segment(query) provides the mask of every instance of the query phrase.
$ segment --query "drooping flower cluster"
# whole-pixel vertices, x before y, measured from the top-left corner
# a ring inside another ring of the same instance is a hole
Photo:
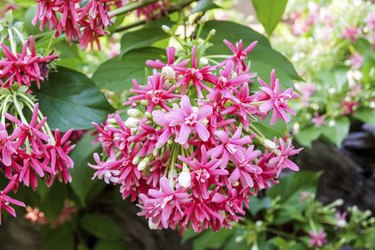
[[[91,0],[87,1],[77,0],[36,0],[39,4],[36,15],[33,20],[33,24],[36,25],[40,20],[40,28],[42,31],[49,22],[49,29],[56,29],[55,37],[59,36],[63,32],[65,32],[67,39],[71,42],[74,40],[79,40],[81,47],[85,50],[90,45],[92,50],[95,42],[100,50],[99,36],[106,34],[105,28],[111,24],[110,18],[106,12],[109,11],[109,7],[108,3],[111,3],[115,0]]]
[[[0,87],[10,89],[8,88],[16,82],[20,85],[30,87],[31,83],[35,82],[39,88],[40,86],[40,81],[45,80],[48,76],[48,71],[47,64],[59,56],[51,55],[44,57],[37,55],[34,44],[34,40],[31,36],[23,45],[22,53],[12,52],[6,45],[2,43],[0,45],[4,55],[4,58],[0,58]]]
[[[258,77],[259,85],[254,82],[256,74],[250,72],[250,66],[246,67],[247,55],[254,47],[256,42],[244,48],[241,41],[234,45],[225,41],[234,54],[216,65],[201,65],[197,51],[203,52],[200,47],[192,46],[191,61],[180,58],[176,59],[176,49],[172,47],[167,48],[167,62],[149,60],[145,64],[155,69],[145,85],[140,85],[134,80],[133,95],[125,103],[129,117],[124,122],[118,114],[111,114],[103,125],[94,124],[98,133],[96,141],[102,145],[104,152],[101,158],[98,153],[94,154],[95,164],[88,164],[96,171],[93,178],[103,179],[107,184],[119,184],[123,198],[131,197],[132,202],[138,198],[139,215],[147,218],[151,229],[169,228],[184,230],[191,226],[196,232],[210,228],[218,230],[222,227],[227,227],[244,215],[249,202],[248,198],[275,183],[282,170],[288,168],[296,172],[299,167],[288,158],[299,153],[301,149],[294,149],[290,138],[266,138],[256,124],[271,116],[270,123],[274,124],[278,120],[285,122],[289,119],[287,113],[295,114],[287,102],[297,96],[292,89],[281,90],[275,71],[271,72],[270,84]],[[260,89],[254,93],[249,89],[252,84]]]
[[[1,202],[5,203],[9,202],[19,206],[23,202],[11,202],[11,198],[5,195],[12,190],[16,191],[19,185],[22,184],[35,190],[38,184],[39,179],[45,181],[49,187],[54,182],[55,178],[66,183],[70,182],[71,178],[68,169],[73,167],[73,161],[68,155],[74,147],[68,140],[72,131],[69,131],[62,136],[57,129],[53,135],[49,129],[45,125],[47,118],[41,118],[39,110],[39,105],[36,103],[32,115],[31,120],[27,121],[22,113],[20,113],[20,119],[6,112],[2,113],[2,120],[0,124],[0,169],[10,181],[7,187],[2,192],[3,196]],[[19,110],[19,105],[18,100],[14,99],[16,109]],[[5,109],[3,105],[9,105],[8,101],[3,101],[1,107]],[[2,206],[15,217],[15,213],[10,211],[6,206]],[[28,102],[23,105],[30,105]]]

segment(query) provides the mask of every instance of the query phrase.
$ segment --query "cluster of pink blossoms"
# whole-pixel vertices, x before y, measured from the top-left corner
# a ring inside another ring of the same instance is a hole
[[[257,128],[255,121],[263,120],[269,115],[273,125],[277,120],[288,121],[288,113],[295,114],[288,105],[288,101],[296,96],[292,88],[282,91],[274,70],[271,74],[270,84],[258,77],[260,87],[257,92],[251,93],[250,88],[256,76],[245,63],[248,55],[255,46],[255,42],[244,48],[241,41],[235,45],[225,41],[233,54],[221,63],[211,66],[204,62],[206,58],[198,60],[196,45],[192,49],[192,60],[175,59],[176,50],[172,47],[167,48],[167,62],[149,60],[145,63],[154,69],[153,74],[149,76],[146,85],[140,85],[134,80],[133,95],[124,104],[128,109],[129,118],[124,122],[118,114],[111,114],[103,125],[94,124],[98,132],[96,141],[101,143],[104,151],[102,160],[98,153],[94,154],[95,164],[89,164],[96,171],[93,178],[103,179],[107,184],[119,184],[123,198],[131,197],[132,202],[138,198],[139,215],[148,219],[150,228],[155,229],[167,228],[184,230],[191,226],[196,232],[211,228],[218,231],[221,227],[230,227],[232,221],[236,222],[244,215],[249,203],[249,197],[277,182],[277,178],[282,170],[288,168],[297,172],[298,168],[288,157],[298,154],[301,149],[294,149],[291,141],[288,137],[267,139]]]
[[[90,45],[92,50],[95,42],[100,50],[99,36],[106,35],[105,28],[111,24],[110,18],[107,13],[109,10],[109,4],[114,2],[114,0],[90,0],[86,1],[80,0],[36,0],[39,4],[35,18],[33,20],[33,24],[36,25],[40,20],[40,28],[42,31],[49,22],[49,29],[56,29],[56,37],[65,32],[67,39],[71,42],[74,40],[79,40],[81,46],[84,50]]]
[[[68,169],[73,167],[73,161],[68,155],[74,147],[68,140],[72,131],[69,131],[62,136],[57,129],[53,135],[50,131],[47,133],[45,125],[47,118],[45,117],[39,121],[39,111],[38,104],[36,104],[30,122],[25,121],[22,114],[22,121],[8,113],[2,113],[8,122],[1,121],[0,126],[0,169],[6,178],[10,180],[9,184],[4,190],[0,192],[0,212],[2,207],[15,217],[15,211],[8,205],[13,204],[20,206],[25,206],[24,203],[15,200],[6,195],[10,191],[17,191],[19,184],[22,184],[35,190],[38,184],[38,179],[43,180],[50,186],[57,176],[59,181],[70,182],[71,178]]]
[[[48,71],[47,64],[59,56],[51,55],[44,57],[37,55],[34,44],[34,40],[31,36],[28,41],[23,44],[23,48],[21,53],[13,52],[4,44],[1,43],[0,46],[4,54],[4,58],[0,58],[0,87],[9,89],[10,86],[15,82],[16,82],[20,85],[29,87],[32,82],[36,82],[37,86],[40,87],[40,81],[45,80],[48,76]]]

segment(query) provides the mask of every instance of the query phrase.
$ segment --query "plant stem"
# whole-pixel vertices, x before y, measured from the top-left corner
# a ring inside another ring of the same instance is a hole
[[[295,238],[295,236],[284,232],[273,228],[267,228],[266,230],[271,233],[278,235],[280,235],[286,238],[294,240],[298,240],[296,236]]]
[[[165,16],[167,15],[175,12],[190,5],[192,3],[197,1],[199,0],[188,0],[186,1],[185,1],[181,4],[177,6],[167,9],[166,11],[161,13],[161,16]],[[124,26],[119,27],[113,32],[119,32],[131,29],[132,28],[145,24],[147,22],[144,20],[140,20],[142,21],[135,22],[135,23]]]
[[[125,14],[132,11],[145,6],[149,5],[158,1],[159,0],[145,0],[141,2],[136,2],[128,4],[120,8],[108,12],[108,16],[111,18],[120,15]]]

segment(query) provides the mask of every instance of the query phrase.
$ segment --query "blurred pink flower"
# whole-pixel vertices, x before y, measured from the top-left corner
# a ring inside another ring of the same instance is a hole
[[[309,244],[311,247],[315,247],[319,248],[323,246],[323,245],[327,243],[326,234],[323,230],[318,231],[320,232],[316,232],[312,230],[311,230],[309,234],[310,236]]]
[[[364,57],[360,54],[358,53],[354,53],[350,58],[350,63],[353,68],[357,69],[361,68],[362,65],[364,61]]]
[[[358,28],[354,27],[346,27],[341,36],[343,37],[341,38],[344,38],[349,39],[352,43],[356,41],[360,33],[360,30]]]
[[[324,124],[324,116],[322,115],[319,115],[315,116],[313,119],[312,117],[312,122],[318,127],[323,126]]]

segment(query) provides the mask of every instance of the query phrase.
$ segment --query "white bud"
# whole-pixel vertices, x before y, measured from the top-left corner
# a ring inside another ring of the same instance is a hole
[[[143,171],[147,166],[150,161],[149,158],[144,158],[138,165],[138,167],[137,167],[139,171]]]
[[[145,116],[147,119],[151,119],[152,117],[151,113],[149,112],[145,112]]]
[[[180,186],[185,187],[183,188],[188,188],[190,186],[191,182],[191,176],[189,171],[188,170],[184,170],[180,173],[178,181]]]
[[[199,107],[194,107],[196,106],[192,107],[193,112],[197,113],[199,111]]]
[[[147,100],[141,100],[140,103],[144,106],[148,106],[149,105],[149,101]]]
[[[331,95],[335,94],[336,93],[336,89],[333,87],[331,87],[328,89],[328,93]]]
[[[209,64],[209,62],[207,58],[203,57],[201,57],[199,61],[201,65],[205,66]]]
[[[137,118],[141,118],[143,115],[141,111],[137,109],[129,109],[128,111],[127,109],[127,114],[131,117]]]
[[[274,149],[276,149],[276,145],[273,141],[266,139],[264,139],[264,145],[269,148]]]
[[[129,117],[125,122],[125,126],[127,126],[129,128],[133,128],[137,127],[140,121],[139,119],[133,117]]]
[[[152,222],[152,218],[149,218],[148,223],[148,225],[151,230],[155,230],[159,228],[158,227],[157,224],[156,224]]]
[[[171,27],[165,26],[167,25],[162,25],[162,30],[166,33],[170,34],[172,32],[170,28]]]
[[[336,125],[336,124],[335,120],[330,120],[328,124],[329,127],[332,127]]]
[[[108,120],[107,118],[107,123],[110,124],[116,124],[117,122],[115,118],[109,118]]]
[[[371,107],[369,108],[375,108],[375,102],[373,101],[371,101],[369,106]]]
[[[132,163],[133,165],[137,165],[139,163],[140,159],[141,158],[137,156],[133,158]]]
[[[210,31],[208,36],[214,36],[216,33],[216,31],[217,30],[213,29]]]
[[[173,68],[169,66],[166,66],[162,68],[162,72],[161,73],[166,79],[171,80],[175,80],[176,76],[176,74]]]

